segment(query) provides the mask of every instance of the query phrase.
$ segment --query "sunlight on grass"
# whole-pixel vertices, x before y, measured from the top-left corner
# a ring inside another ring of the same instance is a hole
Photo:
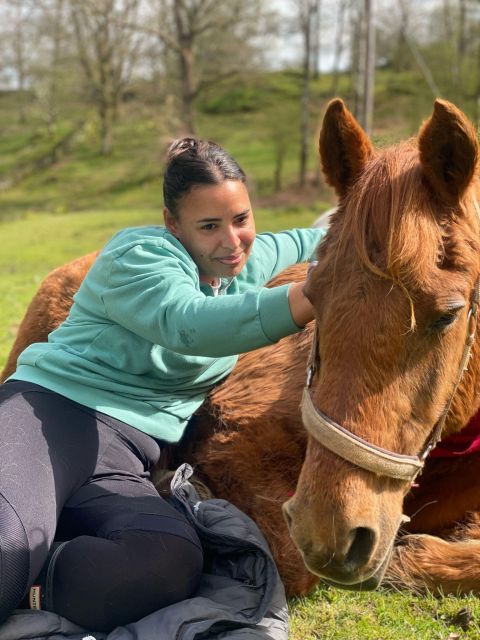
[[[480,600],[473,596],[459,598],[451,597],[437,598],[429,594],[422,596],[415,596],[409,593],[399,593],[380,591],[362,593],[345,591],[327,587],[320,587],[309,597],[293,600],[290,604],[290,640],[448,640],[450,634],[458,634],[459,639],[478,640],[480,636]]]

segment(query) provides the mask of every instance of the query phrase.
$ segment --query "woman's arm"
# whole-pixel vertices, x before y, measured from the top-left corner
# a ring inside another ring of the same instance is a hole
[[[289,289],[288,298],[292,317],[296,325],[303,328],[306,324],[314,319],[314,311],[313,307],[303,292],[304,282],[292,283]]]
[[[237,354],[268,345],[299,330],[308,314],[308,307],[298,285],[284,285],[273,288],[252,288],[244,293],[212,297],[203,295],[188,268],[180,260],[161,248],[136,245],[114,260],[105,286],[100,293],[107,318],[146,339],[173,351],[190,355],[217,357]],[[88,292],[84,287],[83,296]],[[77,302],[87,304],[87,300]]]
[[[253,247],[252,254],[243,270],[236,278],[245,290],[251,286],[264,285],[276,275],[291,265],[307,261],[313,258],[317,246],[325,237],[326,229],[310,228],[300,228],[274,233],[262,233],[257,235]]]

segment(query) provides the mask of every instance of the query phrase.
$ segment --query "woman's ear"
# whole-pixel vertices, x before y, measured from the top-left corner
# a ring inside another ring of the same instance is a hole
[[[177,217],[173,216],[167,207],[164,207],[163,211],[164,219],[165,226],[172,235],[177,236],[178,231],[177,230]]]

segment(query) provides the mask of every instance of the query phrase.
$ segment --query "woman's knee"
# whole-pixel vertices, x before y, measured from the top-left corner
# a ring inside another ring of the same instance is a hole
[[[50,581],[53,587],[48,608],[86,628],[106,631],[139,619],[159,609],[190,597],[194,594],[199,584],[203,567],[203,553],[200,545],[177,535],[146,531],[123,530],[117,532],[107,539],[81,536],[66,543],[59,554]],[[88,558],[87,562],[79,564],[79,558]]]
[[[129,550],[137,549],[130,557],[126,570],[136,573],[137,577],[144,581],[145,589],[152,590],[163,600],[162,606],[190,597],[198,587],[203,568],[203,552],[199,542],[195,535],[190,539],[175,535],[156,532],[143,532],[130,531],[124,533],[124,542]]]

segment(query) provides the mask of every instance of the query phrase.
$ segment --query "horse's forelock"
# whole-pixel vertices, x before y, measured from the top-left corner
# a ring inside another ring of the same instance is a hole
[[[344,202],[343,226],[339,235],[342,255],[352,254],[352,240],[355,253],[361,264],[371,272],[395,282],[407,291],[416,283],[426,278],[439,259],[439,250],[442,245],[442,227],[437,204],[424,180],[416,149],[411,141],[394,148],[387,149],[372,159]]]

